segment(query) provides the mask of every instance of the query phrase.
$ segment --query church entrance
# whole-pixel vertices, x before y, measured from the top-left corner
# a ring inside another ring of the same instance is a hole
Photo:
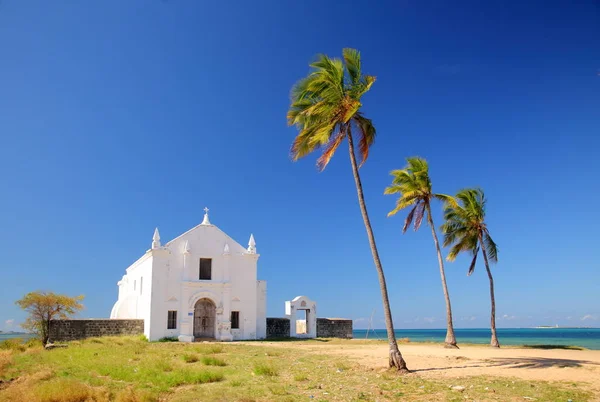
[[[210,300],[205,298],[197,301],[194,310],[194,325],[193,330],[194,338],[215,338],[216,305]]]

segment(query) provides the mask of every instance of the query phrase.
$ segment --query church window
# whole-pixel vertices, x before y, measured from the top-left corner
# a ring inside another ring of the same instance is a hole
[[[199,279],[202,280],[211,280],[212,278],[212,259],[206,258],[202,258],[200,259],[199,270]]]
[[[136,291],[136,282],[138,281],[134,280],[133,285],[133,290]]]
[[[234,329],[239,329],[239,311],[232,311],[231,314],[231,328]]]
[[[177,327],[177,311],[168,311],[168,316],[167,329],[176,329]]]
[[[140,280],[140,295],[142,295],[143,289],[143,277],[141,277]]]

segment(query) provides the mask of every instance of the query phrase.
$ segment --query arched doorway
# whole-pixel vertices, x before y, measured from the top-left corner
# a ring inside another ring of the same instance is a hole
[[[194,325],[193,330],[194,338],[215,338],[216,305],[209,299],[204,298],[197,301],[194,308]]]

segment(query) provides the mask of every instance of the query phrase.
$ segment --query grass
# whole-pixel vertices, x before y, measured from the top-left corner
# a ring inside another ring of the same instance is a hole
[[[36,345],[17,347],[11,344],[0,349],[0,401],[63,402],[90,401],[94,402],[221,401],[385,401],[403,400],[412,401],[463,401],[467,400],[488,401],[521,401],[533,398],[538,401],[586,401],[594,398],[584,384],[525,381],[514,379],[477,377],[429,379],[416,374],[401,377],[392,371],[371,369],[345,357],[317,352],[321,341],[302,341],[297,344],[313,345],[311,349],[295,347],[297,343],[268,345],[256,343],[242,344],[187,344],[167,342],[148,342],[138,337],[105,337],[72,342],[66,348],[47,351]],[[326,344],[338,346],[359,345],[360,341],[335,341]],[[451,385],[463,385],[466,389],[463,393],[450,389]]]
[[[198,355],[190,353],[186,353],[182,355],[182,359],[187,363],[194,363],[199,361],[200,359]]]
[[[208,356],[206,356],[202,358],[202,362],[204,365],[215,366],[223,367],[227,365],[226,362],[221,359],[214,357]]]
[[[253,371],[256,375],[267,376],[273,377],[278,375],[278,372],[276,368],[275,369],[272,365],[265,363],[259,363],[254,366],[254,370]]]

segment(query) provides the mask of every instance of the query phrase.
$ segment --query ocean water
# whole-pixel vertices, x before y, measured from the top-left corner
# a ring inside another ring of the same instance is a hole
[[[35,335],[31,334],[23,333],[19,333],[17,334],[0,334],[0,342],[2,342],[4,340],[12,338],[19,338],[25,340],[27,340],[33,337]]]
[[[499,328],[497,334],[501,345],[554,345],[579,346],[590,349],[600,350],[600,328],[521,328],[517,329]],[[411,342],[444,342],[446,329],[403,329],[395,331],[397,338],[409,338]],[[455,334],[458,343],[489,344],[491,333],[489,329],[455,329]],[[368,339],[387,339],[385,328],[384,329],[369,330]],[[367,330],[353,330],[354,339],[367,339]]]

